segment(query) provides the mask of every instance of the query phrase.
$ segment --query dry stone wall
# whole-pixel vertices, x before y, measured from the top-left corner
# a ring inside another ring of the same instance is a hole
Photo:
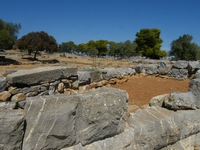
[[[25,150],[30,149],[37,150],[41,149],[86,150],[94,149],[105,150],[125,149],[123,150],[135,149],[200,149],[200,117],[199,113],[200,103],[200,87],[199,62],[178,61],[171,65],[164,62],[160,62],[156,64],[141,64],[127,68],[109,68],[99,69],[91,68],[55,67],[39,68],[30,70],[12,71],[7,71],[0,78],[0,149],[12,150],[10,149]],[[155,74],[164,75],[180,79],[184,79],[191,76],[194,76],[190,83],[188,92],[184,93],[172,93],[159,96],[151,99],[150,106],[144,109],[139,109],[127,117],[128,107],[128,94],[122,90],[106,87],[104,85],[114,84],[118,82],[125,82],[127,76],[131,76],[140,73],[144,73],[150,75]]]

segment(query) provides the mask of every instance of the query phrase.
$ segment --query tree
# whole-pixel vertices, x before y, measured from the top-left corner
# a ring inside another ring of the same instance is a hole
[[[62,52],[73,53],[71,52],[76,51],[76,43],[75,45],[73,41],[69,41],[67,42],[62,42],[59,46],[59,51]]]
[[[87,44],[81,43],[82,44],[78,44],[76,50],[79,54],[80,53],[87,54],[88,50],[88,45]]]
[[[12,23],[4,22],[1,18],[0,21],[0,48],[8,49],[12,49],[12,48],[15,43],[17,39],[17,34],[18,36],[19,31],[21,28],[21,24],[15,24],[11,22]]]
[[[98,52],[97,56],[98,54],[98,58],[100,56],[106,56],[108,52],[108,46],[107,48],[108,42],[107,40],[98,40],[95,42],[95,46]]]
[[[145,29],[141,29],[139,33],[138,31],[136,34],[137,38],[135,40],[138,46],[136,50],[136,51],[144,56],[149,57],[153,59],[157,59],[161,57],[163,57],[167,55],[167,53],[161,52],[160,47],[161,49],[161,44],[163,41],[160,37],[161,30],[155,28],[151,29],[143,28]]]
[[[196,43],[192,42],[193,38],[193,36],[188,34],[184,34],[183,36],[179,36],[179,38],[177,39],[172,41],[171,46],[171,50],[169,51],[169,55],[172,56],[174,56],[176,60],[196,60],[200,59],[199,55],[200,53],[200,48]]]
[[[42,31],[40,32],[31,32],[26,35],[22,36],[17,42],[17,47],[22,50],[28,50],[29,54],[32,54],[30,53],[35,52],[34,57],[35,60],[37,55],[38,51],[43,51],[45,50],[51,53],[57,51],[57,43],[54,37],[47,34],[46,32]]]

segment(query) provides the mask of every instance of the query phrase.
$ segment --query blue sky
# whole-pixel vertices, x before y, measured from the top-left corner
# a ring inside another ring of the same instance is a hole
[[[135,34],[143,28],[157,28],[161,30],[161,35],[159,36],[163,39],[162,48],[164,50],[170,50],[170,44],[171,42],[184,34],[189,34],[193,36],[193,41],[199,45],[200,45],[200,20],[199,16],[200,12],[200,0],[1,0],[0,18],[7,22],[20,23],[22,26],[18,38],[29,33],[29,32],[44,31],[55,38],[58,44],[69,41],[74,41],[75,44],[86,43],[90,40],[97,40],[101,39],[118,42],[122,42],[128,40],[132,41],[136,38]]]

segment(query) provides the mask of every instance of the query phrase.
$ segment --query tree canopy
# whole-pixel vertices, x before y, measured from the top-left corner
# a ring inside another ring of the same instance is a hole
[[[29,54],[32,54],[30,53],[35,52],[34,59],[36,59],[36,55],[38,51],[47,51],[51,53],[57,51],[57,43],[54,37],[49,35],[45,32],[43,31],[39,31],[41,32],[31,32],[26,35],[22,36],[17,42],[17,47],[22,50],[28,50]]]
[[[175,40],[172,41],[171,46],[171,50],[169,51],[169,55],[172,56],[174,56],[176,60],[196,60],[200,59],[200,48],[196,43],[192,42],[193,38],[193,36],[188,34],[184,34],[183,36],[179,36],[179,38]]]
[[[17,39],[17,34],[18,36],[19,31],[21,28],[21,24],[15,24],[11,22],[4,22],[1,18],[0,20],[0,48],[8,49],[12,49]]]
[[[114,41],[110,41],[109,44],[109,53],[107,53],[111,56],[117,57],[128,58],[135,55],[136,53],[136,49],[137,45],[136,43],[129,40],[127,40],[124,42],[115,43]]]
[[[135,41],[138,46],[136,50],[136,51],[144,56],[149,57],[153,59],[158,59],[158,58],[166,56],[168,54],[164,51],[160,50],[161,46],[161,45],[163,41],[160,37],[160,35],[161,31],[159,29],[155,28],[150,29],[146,28],[143,29],[141,29],[139,33],[138,31],[136,34],[137,39],[136,37]]]
[[[59,51],[62,52],[72,53],[72,52],[76,51],[76,43],[75,45],[73,41],[69,41],[67,42],[63,42],[60,44],[59,45]]]

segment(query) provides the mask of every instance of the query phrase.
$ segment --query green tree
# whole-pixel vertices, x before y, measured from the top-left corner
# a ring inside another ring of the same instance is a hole
[[[15,43],[17,39],[17,34],[18,36],[19,31],[21,28],[21,24],[15,24],[11,22],[12,23],[6,22],[4,22],[1,18],[0,20],[0,48],[8,49],[12,49],[12,48]]]
[[[57,43],[54,37],[47,34],[46,32],[42,31],[40,32],[31,32],[26,35],[22,36],[17,42],[17,47],[22,50],[28,50],[29,54],[32,54],[30,53],[35,52],[34,57],[35,60],[37,55],[38,51],[43,51],[45,50],[51,53],[57,51]]]
[[[183,36],[179,36],[179,38],[177,39],[172,41],[171,46],[171,50],[169,51],[169,55],[172,56],[174,56],[176,60],[196,60],[200,59],[199,55],[200,53],[200,48],[196,43],[192,42],[193,38],[193,36],[188,34],[184,34]]]
[[[75,45],[73,41],[69,41],[67,42],[63,42],[60,44],[59,45],[59,51],[62,52],[72,53],[72,52],[76,51],[76,43]]]
[[[108,53],[108,48],[107,44],[108,46],[108,41],[106,40],[98,40],[95,42],[95,46],[98,52],[97,56],[98,54],[98,58],[100,56],[106,56]]]
[[[78,43],[76,50],[78,53],[87,54],[88,50],[88,45],[83,43],[79,44]]]
[[[146,28],[142,29],[138,32],[136,34],[137,38],[135,39],[135,43],[136,41],[138,47],[137,47],[136,51],[144,56],[149,57],[153,59],[157,59],[161,57],[160,55],[163,54],[164,56],[164,52],[160,52],[161,44],[163,41],[160,37],[160,33],[162,32],[158,29],[154,28],[151,29]],[[162,57],[164,57],[163,55]]]

